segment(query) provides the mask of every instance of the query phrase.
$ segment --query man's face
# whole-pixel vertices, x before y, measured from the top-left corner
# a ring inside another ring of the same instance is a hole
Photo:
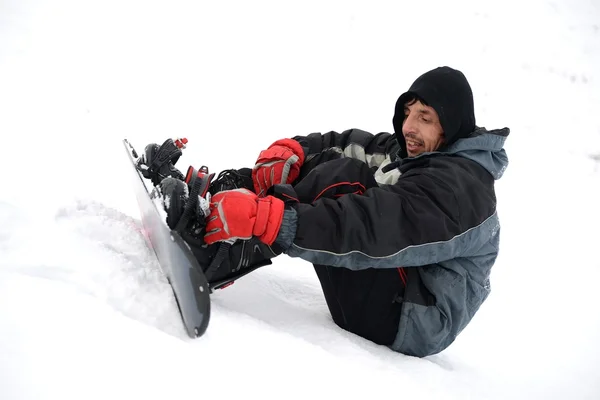
[[[413,157],[425,152],[431,152],[437,150],[443,143],[444,136],[437,112],[431,107],[423,104],[417,100],[413,100],[404,105],[404,112],[405,118],[402,127],[402,133],[405,138],[408,156]]]

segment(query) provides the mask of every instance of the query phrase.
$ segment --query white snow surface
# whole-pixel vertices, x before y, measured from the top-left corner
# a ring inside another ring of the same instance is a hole
[[[366,399],[389,398],[450,399],[600,399],[600,258],[598,254],[600,215],[600,6],[596,0],[466,1],[280,1],[102,0],[5,0],[0,3],[0,132],[2,136],[0,202],[0,399],[100,399],[285,398]],[[359,128],[374,132],[391,131],[395,99],[422,73],[443,64],[463,70],[473,86],[478,124],[490,128],[511,127],[506,147],[511,163],[496,188],[502,229],[500,255],[492,273],[492,293],[472,322],[445,352],[422,359],[405,356],[341,330],[332,322],[311,264],[284,256],[214,295],[211,323],[204,337],[193,341],[185,335],[171,291],[141,233],[139,215],[121,139],[128,138],[137,148],[175,136],[190,138],[178,167],[208,165],[212,171],[253,165],[258,153],[276,139],[310,132]]]

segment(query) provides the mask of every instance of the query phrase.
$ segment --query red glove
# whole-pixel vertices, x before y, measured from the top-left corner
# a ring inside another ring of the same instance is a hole
[[[295,140],[291,139],[283,139],[275,142],[267,149],[261,152],[252,172],[252,176],[255,192],[261,197],[266,195],[268,189],[275,184],[279,184],[292,183],[299,175],[301,167],[304,161],[304,152],[301,145]]]
[[[248,240],[253,236],[257,236],[261,241],[269,245],[273,244],[279,232],[284,214],[284,202],[272,196],[260,198],[254,193],[246,189],[234,189],[217,193],[211,198],[210,213],[207,218],[206,233],[204,237],[206,244],[212,244],[219,241],[234,241],[238,239]]]

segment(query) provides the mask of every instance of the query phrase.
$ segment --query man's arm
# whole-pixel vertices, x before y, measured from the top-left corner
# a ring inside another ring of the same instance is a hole
[[[494,213],[493,205],[482,207],[471,215],[461,215],[459,211],[460,204],[451,182],[457,182],[452,170],[441,165],[437,168],[425,168],[418,172],[413,170],[405,174],[395,185],[368,189],[362,194],[348,194],[336,199],[322,198],[310,204],[294,204],[287,208],[277,241],[289,256],[298,257],[313,263],[354,269],[407,267],[432,264],[463,256],[473,250],[471,246],[477,241],[469,235],[487,235],[486,230],[472,229],[484,224]],[[471,203],[471,199],[463,196],[461,202]],[[287,238],[287,243],[280,242],[279,238]]]
[[[395,140],[390,133],[382,132],[375,135],[359,129],[350,129],[340,133],[333,131],[325,133],[312,133],[306,136],[297,136],[292,138],[301,144],[304,150],[305,156],[304,170],[310,170],[320,163],[335,158],[336,153],[340,156],[358,159],[368,164],[369,167],[379,167],[384,160],[393,152],[397,151],[398,146]]]

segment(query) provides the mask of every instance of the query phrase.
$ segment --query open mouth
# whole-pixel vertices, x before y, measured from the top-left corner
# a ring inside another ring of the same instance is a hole
[[[410,152],[414,151],[420,148],[422,145],[421,143],[410,139],[406,139],[406,142],[407,150]]]

